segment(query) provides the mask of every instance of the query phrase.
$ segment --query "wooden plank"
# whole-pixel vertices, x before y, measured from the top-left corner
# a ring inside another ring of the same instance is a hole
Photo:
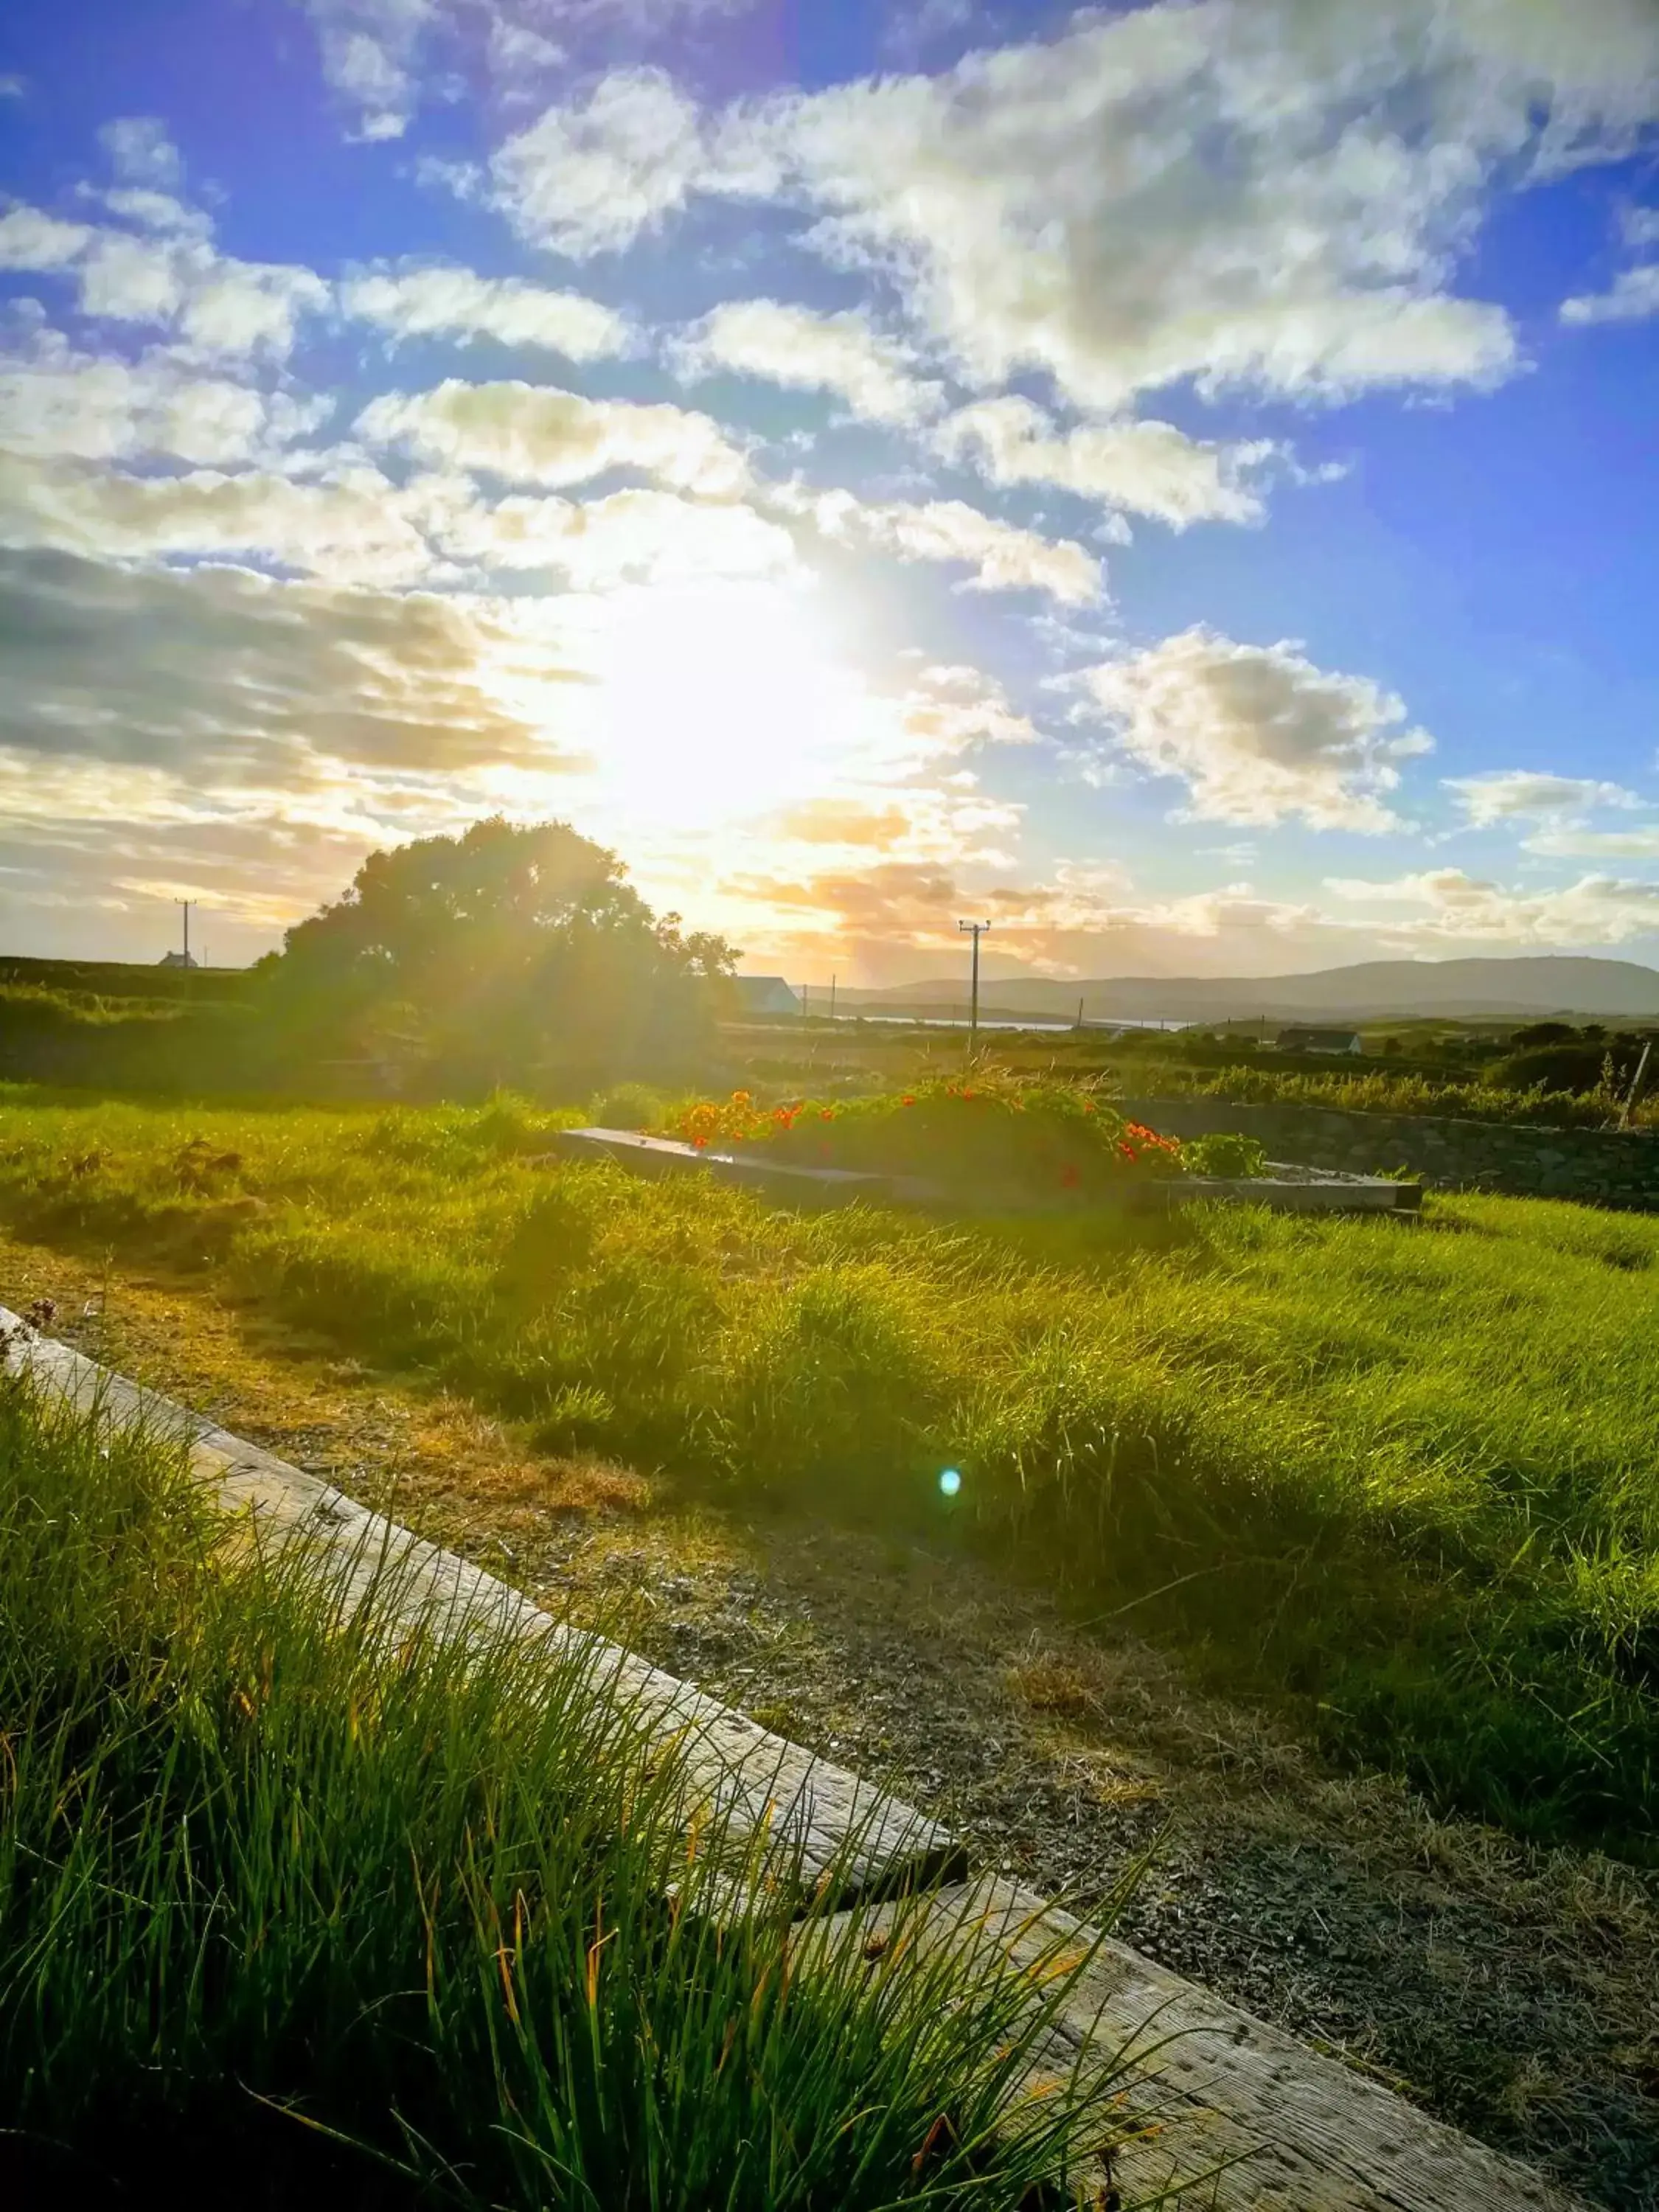
[[[885,1200],[892,1194],[892,1177],[866,1171],[802,1165],[709,1148],[697,1148],[679,1140],[654,1138],[641,1133],[592,1127],[558,1132],[555,1140],[558,1153],[567,1158],[607,1157],[638,1173],[656,1174],[695,1171],[742,1187],[776,1192],[794,1200],[812,1199],[829,1203]]]
[[[1128,2105],[1156,2118],[1157,2131],[1115,2153],[1114,2177],[1127,2203],[1153,2199],[1175,2186],[1176,2203],[1226,2212],[1585,2212],[1584,2206],[1534,2172],[1418,2111],[1396,2094],[1191,1984],[1027,1890],[993,1875],[910,1901],[902,1911],[905,1941],[883,1942],[895,1925],[895,1907],[862,1908],[833,1917],[830,1938],[875,1952],[871,1972],[904,1972],[906,1959],[926,1960],[931,1947],[992,1945],[1022,1967],[1054,1953],[1085,1963],[1056,2015],[1030,2086],[1067,2075],[1081,2052],[1129,2053]],[[1202,2173],[1203,2184],[1180,2187],[1182,2178]]]
[[[453,1634],[476,1626],[509,1629],[580,1650],[684,1758],[695,1792],[738,1833],[775,1838],[803,1881],[821,1886],[800,1941],[855,1944],[869,1957],[872,1974],[897,1972],[935,1947],[991,1945],[1024,1967],[1060,1948],[1082,1968],[1054,2019],[1030,2087],[1066,2074],[1081,2054],[1131,2055],[1126,2091],[1134,2112],[1154,2115],[1159,2128],[1118,2152],[1111,2177],[1129,2202],[1160,2202],[1222,2212],[1586,2212],[1583,2205],[1536,2174],[1423,2114],[1399,2097],[1098,1932],[1042,1898],[994,1875],[967,1880],[962,1845],[914,1808],[759,1728],[757,1723],[613,1644],[559,1623],[485,1571],[361,1506],[332,1486],[36,1333],[0,1307],[4,1369],[27,1371],[120,1427],[140,1420],[179,1437],[228,1510],[252,1515],[257,1528],[319,1541],[338,1561],[349,1602],[387,1562],[406,1571],[411,1617]],[[823,1879],[839,1863],[843,1875],[830,1895]],[[904,1941],[886,1941],[901,1912]]]
[[[540,1638],[577,1655],[605,1692],[624,1702],[680,1759],[702,1827],[736,1841],[759,1836],[775,1844],[775,1863],[812,1895],[831,1883],[837,1897],[878,1896],[966,1872],[965,1852],[949,1831],[864,1779],[781,1739],[730,1707],[607,1640],[560,1623],[485,1571],[359,1504],[333,1486],[36,1332],[0,1307],[7,1371],[28,1370],[76,1405],[97,1409],[118,1429],[142,1423],[181,1441],[228,1511],[249,1514],[264,1534],[317,1543],[339,1568],[341,1603],[349,1609],[391,1568],[404,1615],[447,1635],[491,1630]]]

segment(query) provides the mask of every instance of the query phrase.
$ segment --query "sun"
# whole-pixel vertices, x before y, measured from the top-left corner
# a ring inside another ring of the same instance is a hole
[[[772,811],[821,787],[856,726],[861,687],[835,651],[805,593],[775,584],[725,583],[636,590],[613,601],[600,644],[593,728],[598,774],[610,799],[641,821],[667,828],[706,828]]]

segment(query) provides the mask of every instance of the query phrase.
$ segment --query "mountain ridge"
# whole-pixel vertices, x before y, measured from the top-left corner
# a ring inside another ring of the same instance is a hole
[[[1407,1018],[1435,1015],[1464,1018],[1659,1018],[1659,970],[1638,963],[1590,956],[1537,955],[1456,958],[1442,962],[1378,961],[1273,976],[1231,977],[1008,978],[981,981],[981,1011],[1055,1018],[1075,1016],[1081,1000],[1085,1019],[1163,1019],[1180,1021]],[[966,1011],[969,990],[965,980],[936,979],[877,989],[842,989],[838,1002],[848,1009]]]

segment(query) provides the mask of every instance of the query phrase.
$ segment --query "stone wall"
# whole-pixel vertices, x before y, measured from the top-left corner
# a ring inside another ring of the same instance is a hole
[[[1234,1130],[1257,1139],[1273,1160],[1364,1174],[1407,1170],[1432,1188],[1479,1189],[1516,1195],[1560,1197],[1629,1210],[1659,1210],[1659,1136],[1651,1133],[1531,1127],[1456,1119],[1347,1111],[1297,1103],[1244,1103],[1206,1098],[1136,1098],[1117,1102],[1127,1116],[1182,1138]]]

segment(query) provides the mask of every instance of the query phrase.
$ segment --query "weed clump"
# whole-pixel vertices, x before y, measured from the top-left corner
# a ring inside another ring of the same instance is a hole
[[[1042,2040],[1079,1969],[1054,1947],[1028,1968],[986,1942],[924,1947],[912,1940],[933,1901],[900,1905],[880,1964],[830,1916],[793,1920],[787,1853],[732,1832],[699,1799],[678,1758],[615,1691],[599,1647],[435,1633],[389,1566],[353,1596],[341,1569],[292,1542],[274,1556],[216,1521],[176,1446],[44,1399],[18,1381],[0,1382],[0,2120],[18,2202],[121,2192],[216,2205],[234,2171],[237,2195],[274,2209],[304,2191],[356,2207],[548,2205],[805,2212],[1038,2203],[1083,2151],[1121,2137],[1110,2064],[1026,2094]]]

